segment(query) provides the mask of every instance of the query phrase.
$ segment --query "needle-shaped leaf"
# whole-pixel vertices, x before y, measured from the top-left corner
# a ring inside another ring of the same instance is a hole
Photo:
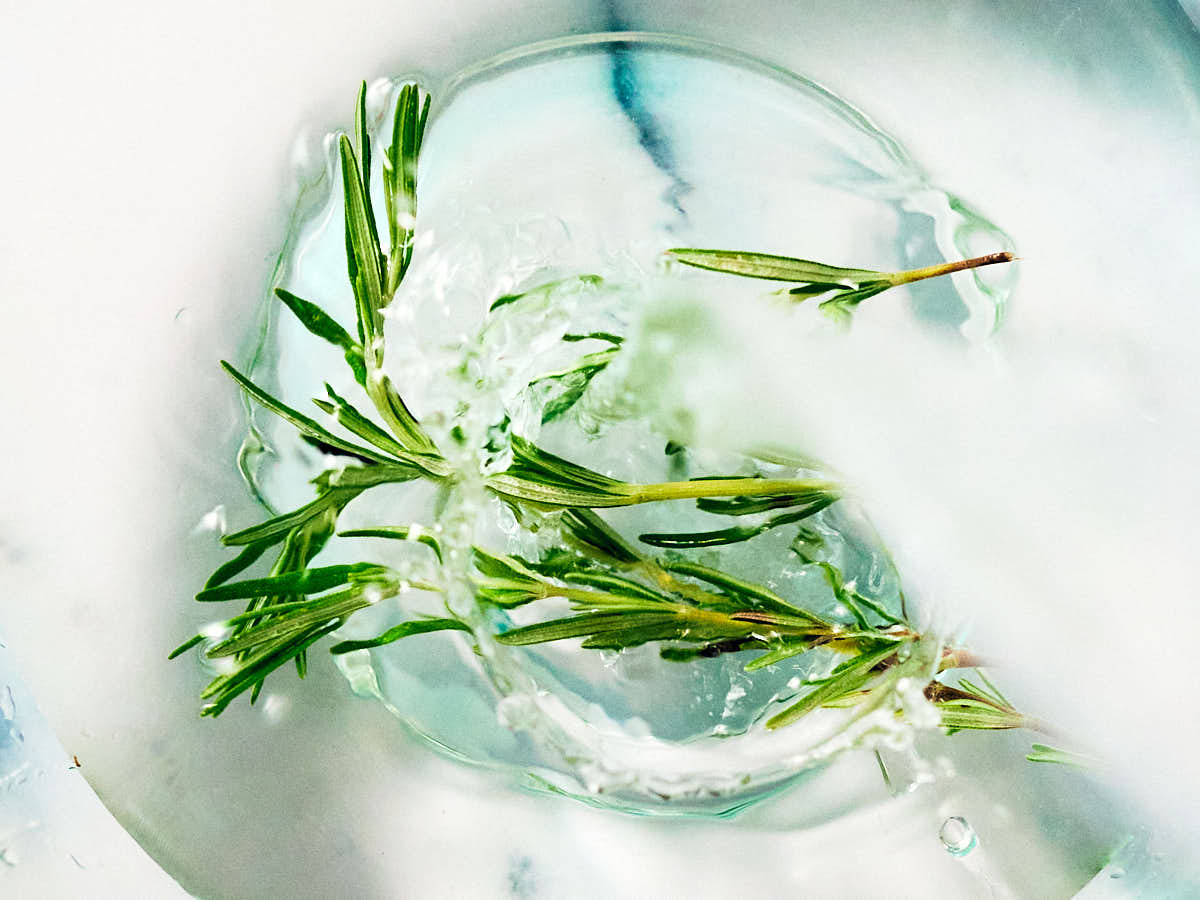
[[[698,509],[715,514],[734,516],[753,515],[771,510],[792,507],[804,507],[807,511],[804,517],[812,515],[831,505],[839,499],[840,492],[827,485],[811,489],[754,496],[750,493],[729,499],[711,498],[702,498],[697,501]],[[746,480],[751,483],[748,487],[754,487],[750,478]]]
[[[710,584],[747,603],[752,608],[768,609],[790,616],[800,617],[822,625],[828,624],[815,615],[792,605],[774,592],[763,586],[735,576],[723,571],[685,560],[667,560],[662,563],[663,568],[672,573],[687,576]]]
[[[1032,762],[1052,763],[1065,765],[1086,770],[1092,770],[1100,767],[1100,761],[1096,758],[1075,752],[1050,746],[1040,743],[1033,743],[1026,759]]]
[[[667,251],[669,256],[686,265],[724,273],[769,280],[844,285],[850,283],[856,284],[864,280],[883,277],[886,273],[870,270],[833,266],[809,260],[754,252],[688,248],[678,248]]]
[[[372,639],[341,641],[329,649],[332,654],[339,655],[363,649],[369,649],[385,645],[409,636],[447,630],[455,630],[471,633],[472,629],[460,620],[445,618],[433,618],[405,622],[398,624]]]
[[[565,342],[580,342],[588,340],[599,340],[607,342],[617,347],[621,346],[624,341],[623,337],[610,332],[602,331],[594,331],[586,333],[568,333],[563,335],[561,340]]]
[[[602,277],[594,274],[584,274],[550,281],[520,292],[506,294],[499,297],[489,306],[488,312],[492,313],[501,308],[522,301],[543,301],[563,288],[589,288],[598,286],[603,283]]]
[[[900,650],[900,644],[892,644],[881,647],[873,652],[864,653],[841,664],[830,678],[826,679],[796,703],[766,721],[766,728],[773,729],[790,724],[812,711],[860,688],[872,677],[875,667],[893,658]]]
[[[835,283],[815,282],[800,285],[787,290],[788,295],[795,298],[797,302],[801,302],[805,299],[828,293],[832,291],[846,291],[845,285]]]
[[[385,594],[377,587],[370,591],[358,586],[351,586],[339,591],[298,603],[289,604],[287,611],[279,615],[268,615],[260,622],[209,649],[207,655],[213,658],[238,655],[259,646],[276,644],[282,639],[290,639],[311,629],[322,627],[331,620],[343,620],[349,615],[378,601]]]
[[[589,509],[566,509],[561,515],[560,524],[568,537],[579,546],[592,554],[599,554],[604,558],[618,564],[629,565],[640,561],[642,556],[596,513]]]
[[[532,392],[553,395],[544,403],[541,421],[545,424],[561,416],[568,411],[581,399],[594,377],[607,367],[618,351],[614,348],[583,356],[569,367],[540,376],[529,383],[529,388]]]
[[[509,645],[528,645],[581,637],[588,638],[618,632],[635,630],[643,633],[649,627],[655,633],[675,634],[683,627],[672,612],[637,612],[607,612],[587,613],[513,629],[497,635],[497,641]],[[655,638],[638,641],[644,643]]]
[[[282,540],[293,530],[352,499],[348,492],[330,491],[297,509],[277,516],[259,524],[222,537],[222,543],[228,546],[239,546],[257,544],[265,544],[269,546]]]
[[[213,700],[201,710],[201,715],[213,717],[220,715],[237,696],[249,689],[260,690],[264,678],[290,660],[298,658],[313,644],[340,626],[340,622],[332,621],[277,646],[272,646],[253,656],[231,674],[217,677],[202,693],[201,697]]]
[[[330,343],[343,349],[345,358],[359,384],[365,386],[366,382],[366,374],[365,361],[362,348],[344,328],[318,306],[282,288],[275,288],[275,294],[288,308],[310,333],[325,340]]]
[[[274,291],[276,295],[310,333],[346,350],[360,349],[358,344],[339,323],[317,305],[301,298],[286,289],[277,287]]]
[[[368,371],[375,366],[374,359],[378,340],[382,334],[383,324],[381,312],[384,305],[382,260],[373,212],[369,207],[362,176],[349,137],[341,135],[339,145],[345,202],[345,221],[348,271],[355,298],[360,338],[366,354]]]
[[[397,462],[390,462],[363,466],[346,466],[324,471],[311,480],[320,494],[326,491],[357,492],[383,484],[404,483],[422,477],[422,472],[414,466]]]
[[[342,537],[369,537],[396,540],[423,544],[431,549],[440,563],[444,562],[440,542],[425,529],[415,525],[408,527],[379,527],[345,530],[337,533]]]
[[[564,574],[562,579],[570,584],[578,584],[598,589],[623,598],[649,601],[660,604],[678,602],[632,579],[622,576],[600,572],[577,571]]]
[[[736,527],[704,532],[678,533],[649,533],[639,535],[639,540],[652,546],[677,549],[726,545],[750,540],[773,529],[807,519],[835,501],[832,498],[797,510],[772,517],[757,525]]]
[[[204,588],[207,589],[219,586],[248,568],[261,557],[263,553],[277,542],[268,539],[261,542],[246,545],[237,556],[218,567],[205,583]]]
[[[557,590],[539,574],[514,557],[497,555],[476,547],[472,550],[472,561],[480,575],[473,578],[478,599],[496,606],[509,608],[521,605],[552,595],[561,594],[561,589]]]
[[[754,638],[734,638],[725,640],[712,641],[694,647],[690,646],[666,646],[661,648],[659,654],[662,659],[672,662],[690,662],[700,659],[710,659],[729,653],[738,652],[757,646],[760,642]]]
[[[808,651],[813,647],[812,642],[804,641],[787,641],[773,647],[766,652],[747,663],[744,667],[745,672],[753,672],[781,662]]]
[[[380,414],[394,434],[409,451],[416,454],[437,456],[437,448],[432,440],[420,425],[418,420],[409,408],[389,377],[383,373],[377,371],[368,385],[368,393]]]
[[[265,408],[279,416],[291,424],[302,433],[321,441],[333,447],[346,450],[359,456],[387,463],[387,458],[376,451],[353,443],[333,434],[313,420],[288,406],[262,389],[226,361],[222,361],[221,365],[247,394]]]
[[[205,640],[205,635],[201,634],[197,634],[187,640],[172,650],[168,656],[168,660],[173,660],[188,650]]]
[[[416,213],[416,188],[417,166],[431,99],[426,95],[422,104],[418,86],[411,82],[401,88],[394,111],[392,137],[385,156],[383,171],[389,235],[388,282],[388,297],[392,294],[406,272],[412,254],[412,239]]]
[[[235,599],[244,599],[266,594],[314,594],[348,583],[354,575],[368,575],[387,571],[382,567],[365,563],[347,564],[300,570],[279,575],[241,581],[203,590],[196,595],[196,600],[203,602],[217,602]]]
[[[367,210],[372,210],[370,194],[371,152],[371,144],[367,121],[366,104],[367,85],[365,79],[360,85],[355,108],[355,145],[360,166],[360,173],[363,195]]]
[[[869,282],[858,288],[838,293],[820,303],[819,308],[826,316],[839,323],[843,323],[849,320],[854,310],[860,303],[889,289],[892,285],[887,282]]]
[[[330,385],[325,384],[330,401],[314,400],[315,404],[323,411],[332,416],[347,430],[400,461],[420,467],[428,474],[438,477],[445,474],[446,470],[440,458],[426,458],[426,454],[415,453],[373,422],[337,393]]]

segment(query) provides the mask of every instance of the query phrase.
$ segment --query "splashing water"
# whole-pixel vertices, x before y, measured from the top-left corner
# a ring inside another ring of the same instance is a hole
[[[712,367],[694,386],[746,367],[744,346],[730,358],[704,356],[722,330],[703,304],[733,310],[765,304],[759,284],[712,287],[661,272],[660,251],[681,244],[738,246],[897,270],[1009,243],[1002,232],[929,183],[900,147],[857,112],[813,83],[685,44],[587,45],[459,79],[433,98],[442,104],[423,148],[419,227],[413,266],[387,314],[388,371],[431,434],[464,473],[503,469],[510,433],[535,438],[552,451],[628,481],[662,481],[720,472],[767,473],[707,425],[706,409],[723,407],[729,395],[698,396],[677,378],[680,360],[706,359]],[[339,660],[356,691],[381,699],[415,731],[460,758],[512,767],[540,785],[630,808],[719,811],[744,803],[848,747],[875,742],[907,747],[912,731],[894,711],[927,728],[936,722],[916,680],[850,729],[839,712],[823,711],[792,727],[766,732],[760,722],[837,661],[829,651],[814,650],[747,677],[742,653],[677,665],[660,659],[655,646],[602,654],[565,644],[506,648],[482,639],[479,657],[457,638],[402,642]],[[347,510],[344,525],[426,522],[446,546],[449,609],[489,632],[466,579],[471,544],[528,555],[554,543],[553,521],[520,522],[473,478],[463,478],[449,494],[412,486],[372,493]],[[349,309],[338,188],[329,168],[329,197],[297,222],[283,284],[333,311]],[[974,274],[891,302],[895,314],[924,330],[961,342],[985,336],[1001,317],[1009,284]],[[777,529],[745,545],[711,549],[702,561],[766,585],[820,614],[841,617],[821,576],[790,550],[796,529]],[[861,509],[844,501],[808,522],[846,578],[892,611],[899,609],[899,577]],[[548,397],[526,388],[578,356],[581,348],[565,334],[618,333],[628,341],[568,414],[542,425]],[[338,353],[315,345],[295,322],[279,320],[270,357],[285,397],[313,395],[341,366]],[[280,508],[305,502],[305,482],[321,464],[315,452],[266,421],[263,430],[273,450],[255,474],[263,495]],[[705,514],[654,503],[607,516],[624,535],[717,526]],[[355,616],[351,637],[377,633],[397,618],[438,611],[443,599],[415,592]],[[363,558],[412,567],[410,555],[389,559],[378,546],[344,542],[322,554],[329,563]],[[488,306],[499,297],[559,279],[557,286],[487,317]],[[668,438],[688,441],[686,459],[663,452]]]

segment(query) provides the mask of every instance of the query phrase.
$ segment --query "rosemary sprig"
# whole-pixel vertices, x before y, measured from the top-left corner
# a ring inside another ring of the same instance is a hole
[[[854,308],[864,301],[891,288],[974,268],[1013,261],[1013,254],[1007,251],[905,271],[889,272],[834,266],[803,259],[753,252],[687,248],[678,248],[667,251],[669,257],[685,265],[727,274],[760,279],[796,283],[786,291],[797,303],[811,298],[824,297],[820,304],[821,310],[834,320],[844,323],[848,322]]]
[[[427,527],[385,524],[337,532],[338,517],[353,500],[380,485],[429,480],[450,488],[464,478],[476,479],[523,521],[556,527],[563,544],[532,561],[475,546],[469,576],[479,603],[504,611],[555,598],[569,602],[570,614],[500,631],[490,637],[502,645],[522,647],[577,638],[585,649],[621,650],[656,643],[663,659],[681,662],[747,652],[744,669],[752,674],[820,646],[844,657],[827,677],[809,681],[803,694],[766,721],[767,728],[783,727],[823,707],[853,707],[858,717],[880,707],[903,678],[923,673],[930,639],[878,600],[859,592],[822,553],[820,535],[801,524],[839,501],[844,488],[829,478],[783,474],[822,470],[819,464],[775,452],[752,455],[771,475],[716,475],[656,483],[623,481],[552,453],[519,434],[507,435],[512,463],[500,473],[463,472],[447,459],[384,371],[384,316],[411,264],[416,224],[418,162],[430,108],[429,98],[413,83],[400,88],[382,166],[386,223],[377,223],[369,189],[372,157],[364,83],[355,106],[354,136],[339,137],[347,270],[354,298],[354,333],[319,306],[280,287],[274,293],[311,334],[339,348],[369,405],[360,408],[326,384],[326,396],[312,400],[328,425],[286,404],[228,363],[221,363],[240,389],[259,405],[290,424],[304,440],[341,462],[312,479],[316,496],[307,504],[221,538],[240,553],[217,569],[195,598],[202,603],[246,601],[246,609],[183,643],[171,657],[204,643],[204,655],[227,666],[203,691],[204,714],[216,716],[245,691],[254,703],[268,675],[291,659],[304,677],[307,649],[364,609],[410,589],[440,592],[446,585],[373,563],[313,566],[312,561],[332,537],[417,542],[429,550],[439,572],[445,561],[441,543]],[[823,296],[822,309],[844,319],[859,302],[895,286],[1012,258],[1006,253],[905,272],[877,272],[754,253],[677,249],[668,253],[684,265],[795,284],[788,292],[797,300]],[[800,607],[773,590],[686,557],[689,551],[747,541],[784,527],[796,529],[792,548],[803,563],[822,573],[839,614],[831,618]],[[545,423],[565,416],[622,349],[623,335],[597,331],[563,336],[564,343],[604,345],[529,381]],[[954,686],[934,679],[924,691],[948,730],[1034,727],[990,684],[960,679]],[[637,544],[671,551],[661,558],[636,546],[611,527],[596,509],[693,500],[702,512],[734,518],[739,524],[707,531],[641,534]],[[369,650],[416,635],[459,630],[482,642],[470,623],[448,612],[446,616],[401,620],[373,638],[335,643],[334,654]],[[582,275],[495,299],[487,314],[505,316],[516,303],[552,302],[556,290],[597,286],[598,276]],[[941,655],[939,673],[974,662],[967,652],[952,648]],[[274,548],[280,548],[266,575],[235,580]],[[683,448],[667,445],[678,461]]]

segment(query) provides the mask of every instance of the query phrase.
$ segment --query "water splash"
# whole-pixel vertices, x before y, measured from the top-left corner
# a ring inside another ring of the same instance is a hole
[[[656,415],[652,360],[685,354],[695,335],[663,333],[672,346],[658,346],[645,322],[663,299],[655,281],[663,248],[684,243],[737,245],[899,269],[958,254],[955,242],[985,231],[1006,247],[1004,234],[931,184],[893,140],[831,93],[795,76],[694,45],[632,41],[620,49],[645,103],[633,107],[614,98],[611,60],[602,42],[537,56],[453,85],[453,102],[432,120],[422,159],[421,227],[412,268],[387,314],[388,372],[441,447],[467,447],[454,464],[471,475],[449,494],[394,492],[378,503],[365,496],[347,515],[385,511],[389,521],[436,523],[444,529],[451,610],[490,631],[465,580],[471,542],[525,555],[545,548],[556,532],[550,518],[532,535],[482,489],[477,475],[504,466],[506,434],[517,431],[566,456],[629,480],[660,481],[733,470],[756,472],[745,456],[694,441],[685,471],[661,449],[677,424]],[[444,636],[372,650],[369,674],[356,659],[338,660],[357,690],[380,697],[417,731],[457,756],[534,771],[567,792],[600,794],[636,808],[726,809],[849,747],[878,743],[909,747],[912,727],[897,721],[897,710],[931,721],[918,676],[846,732],[840,711],[814,715],[814,732],[799,725],[769,733],[757,726],[769,707],[795,697],[807,679],[828,674],[836,659],[820,649],[744,679],[738,654],[685,666],[664,663],[653,646],[614,655],[582,653],[575,647],[506,648],[482,638],[478,657],[460,639]],[[330,183],[329,199],[296,224],[281,270],[285,286],[350,322],[338,185]],[[539,400],[523,388],[578,350],[561,339],[567,333],[639,331],[651,353],[632,353],[596,378],[570,417],[544,428]],[[811,521],[835,564],[886,607],[899,603],[896,574],[861,512],[844,503]],[[714,549],[704,561],[760,581],[819,613],[837,616],[825,582],[789,550],[790,535],[779,531],[756,538],[754,551]],[[261,359],[272,361],[285,398],[317,395],[342,360],[284,316]],[[306,480],[321,460],[274,423],[266,423],[273,455],[260,455],[256,482],[276,508],[300,505]],[[985,294],[969,279],[911,315],[935,328],[994,321],[1004,292]],[[537,283],[584,272],[606,278],[549,293],[542,305],[479,330],[486,310],[497,297]],[[693,512],[647,507],[613,514],[611,524],[628,534],[685,529]],[[416,592],[378,614],[415,613],[429,600]],[[663,172],[661,144],[650,154],[643,136],[650,132],[670,141],[670,173]],[[672,184],[688,183],[687,220],[680,219]],[[730,303],[765,303],[757,287]],[[354,625],[369,628],[383,621],[372,610]],[[630,128],[629,115],[655,118],[646,128]],[[352,558],[358,550],[348,544],[325,550]],[[481,122],[506,140],[482,140]],[[739,110],[736,119],[712,116],[724,108]],[[487,459],[472,455],[486,443],[494,449]],[[334,387],[353,391],[348,373]]]

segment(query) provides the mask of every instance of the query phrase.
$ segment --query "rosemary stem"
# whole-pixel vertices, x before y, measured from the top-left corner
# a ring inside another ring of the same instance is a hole
[[[672,500],[729,497],[754,497],[778,495],[801,494],[812,492],[840,493],[839,486],[833,482],[817,479],[768,479],[722,478],[718,479],[699,479],[687,481],[634,485],[629,495],[629,504]]]
[[[1011,252],[1003,251],[969,259],[939,264],[907,271],[891,273],[888,279],[893,286],[897,286],[983,266],[1011,262],[1014,257]]]

